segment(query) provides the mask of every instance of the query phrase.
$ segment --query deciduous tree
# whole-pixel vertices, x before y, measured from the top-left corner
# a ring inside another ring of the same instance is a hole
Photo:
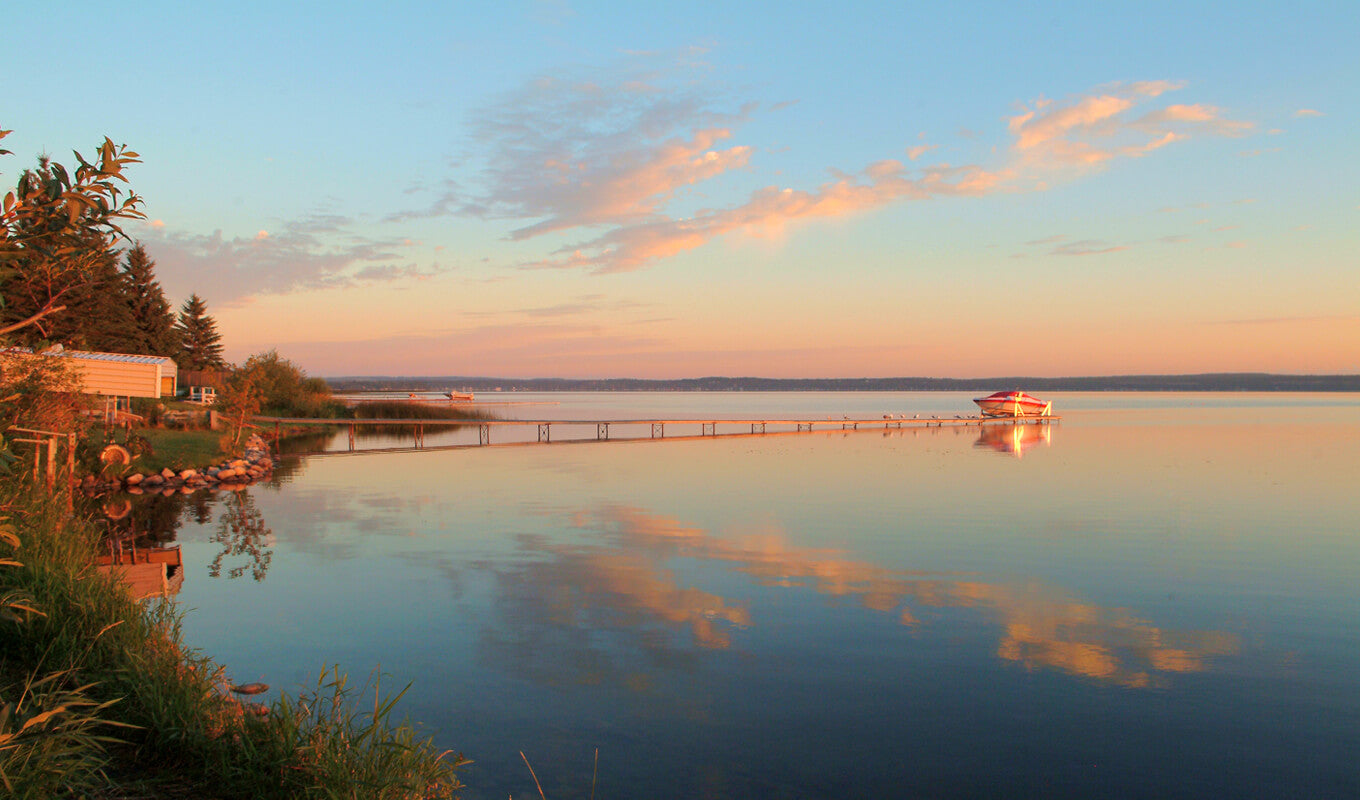
[[[68,297],[90,283],[99,272],[122,233],[120,222],[143,217],[140,198],[119,185],[128,182],[124,174],[125,167],[139,162],[138,154],[105,138],[93,163],[74,152],[77,165],[73,172],[43,156],[36,169],[23,171],[14,190],[6,194],[0,207],[0,287],[4,304],[0,311],[0,336],[33,328],[32,336],[47,338],[50,317],[65,310]],[[0,129],[0,140],[11,132]],[[0,156],[10,152],[0,149]]]

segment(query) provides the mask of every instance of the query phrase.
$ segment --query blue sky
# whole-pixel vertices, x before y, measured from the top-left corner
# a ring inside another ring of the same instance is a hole
[[[918,8],[895,4],[538,3],[349,5],[25,4],[6,13],[0,119],[15,155],[0,163],[6,182],[42,151],[63,161],[107,135],[143,154],[131,175],[149,220],[129,231],[146,243],[174,300],[196,290],[210,302],[235,360],[274,345],[315,374],[641,375],[959,375],[1227,371],[1360,372],[1360,171],[1355,156],[1360,4],[995,4]],[[1043,347],[997,347],[1015,330]]]

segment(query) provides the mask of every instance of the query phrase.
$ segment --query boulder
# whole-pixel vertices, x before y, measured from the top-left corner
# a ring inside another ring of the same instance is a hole
[[[198,474],[197,470],[190,468],[178,472],[178,477],[183,480],[187,480],[196,477]]]
[[[168,480],[175,477],[176,475],[175,471],[166,466],[160,473],[162,477]]]
[[[144,480],[144,476],[140,473],[134,473],[126,477],[125,482],[130,486],[135,486],[139,484]]]

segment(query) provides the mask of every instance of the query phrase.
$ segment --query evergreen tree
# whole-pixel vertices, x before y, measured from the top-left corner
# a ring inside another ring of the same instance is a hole
[[[126,352],[139,354],[176,356],[180,350],[179,334],[176,328],[176,315],[154,273],[155,263],[148,255],[140,242],[127,252],[122,272],[126,282],[126,294],[135,326],[133,349]]]
[[[221,338],[214,319],[206,313],[207,305],[195,292],[183,305],[179,314],[177,328],[180,339],[180,355],[176,360],[180,368],[190,370],[219,369],[225,366],[222,356]]]
[[[49,318],[50,322],[48,338],[78,349],[122,353],[138,353],[136,321],[128,301],[127,281],[119,269],[116,252],[106,251],[101,257],[93,259],[86,272],[85,280],[72,287],[66,296],[67,311]]]

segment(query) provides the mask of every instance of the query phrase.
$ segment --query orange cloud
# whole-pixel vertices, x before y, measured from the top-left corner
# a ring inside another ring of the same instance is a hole
[[[1182,88],[1182,83],[1159,81],[1111,85],[1098,95],[1081,97],[1064,104],[1041,100],[1008,121],[1009,129],[1016,139],[1013,149],[1023,164],[1033,169],[1092,168],[1119,156],[1139,157],[1198,132],[1229,136],[1240,135],[1253,127],[1251,123],[1227,119],[1218,107],[1202,104],[1175,104],[1151,111],[1133,120],[1128,115],[1135,107],[1167,92]]]

